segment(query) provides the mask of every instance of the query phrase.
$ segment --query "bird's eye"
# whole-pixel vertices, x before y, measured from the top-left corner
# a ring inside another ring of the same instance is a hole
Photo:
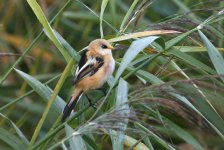
[[[102,46],[101,44],[101,48],[105,49],[108,48],[107,46],[103,44]]]

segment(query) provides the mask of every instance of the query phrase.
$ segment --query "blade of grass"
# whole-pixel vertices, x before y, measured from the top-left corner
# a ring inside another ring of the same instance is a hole
[[[122,74],[123,72],[128,66],[131,62],[137,55],[138,54],[145,48],[157,39],[160,37],[157,36],[152,36],[144,38],[134,41],[126,52],[118,69],[115,76],[115,81],[113,82],[117,82],[117,81]],[[115,86],[115,83],[114,84]]]
[[[208,39],[199,29],[198,31],[200,36],[208,51],[209,56],[216,70],[219,75],[224,75],[224,59],[220,53],[217,49]],[[224,77],[221,77],[221,78],[224,83]]]
[[[102,39],[104,37],[103,30],[103,25],[102,27],[103,20],[103,16],[104,12],[109,0],[102,0],[101,6],[100,19],[100,34]]]
[[[172,0],[173,2],[174,3],[178,6],[183,13],[188,13],[189,18],[190,18],[194,21],[198,23],[200,23],[200,21],[197,17],[190,9],[190,8],[187,7],[186,4],[185,5],[182,1],[176,0]]]
[[[178,43],[185,38],[190,34],[196,30],[197,29],[193,29],[189,31],[188,32],[181,35],[167,42],[166,46],[166,50],[165,51],[169,50],[169,48],[170,48],[176,44]],[[170,94],[176,97],[188,105],[205,118],[210,124],[217,132],[221,137],[223,136],[221,132],[220,134],[220,127],[218,131],[217,126],[216,127],[201,114],[188,100],[182,96],[178,95],[174,93],[172,93]],[[141,68],[146,64],[153,60],[163,53],[164,52],[160,52],[157,54],[153,56],[155,57],[150,57],[152,58],[148,60],[143,63],[133,70],[128,74],[124,77],[124,79],[128,78],[130,76],[140,69]]]
[[[224,17],[223,18],[224,10],[224,9],[221,9],[220,11],[214,14],[213,14],[203,22],[197,27],[198,30],[202,29],[204,26],[208,26],[208,28],[212,27],[208,25],[212,24],[213,23],[214,23],[218,20],[219,21],[223,19]]]
[[[80,56],[78,52],[72,48],[72,46],[68,43],[67,42],[58,32],[54,30],[54,34],[55,34],[57,38],[67,51],[71,57],[75,60],[76,60],[77,63],[80,59]]]
[[[95,140],[88,136],[89,135],[83,134],[82,136],[83,140],[84,140],[95,150],[100,150],[98,145]]]
[[[7,104],[3,106],[0,108],[0,112],[4,111],[6,109],[14,104],[18,102],[30,94],[34,92],[34,90],[31,90],[29,91],[23,95],[14,100],[13,100]],[[53,81],[59,77],[61,75],[58,75],[54,77],[45,83],[46,84],[47,84]]]
[[[211,109],[215,110],[213,111],[217,113],[217,115],[218,115],[217,111],[215,109],[207,98],[206,96],[194,82],[192,82],[192,84],[196,91],[197,89],[198,93],[202,94],[201,95],[209,105],[211,108]],[[185,77],[186,79],[191,80],[191,78],[177,65],[172,59],[171,61],[171,65]]]
[[[26,144],[28,147],[28,143],[29,143],[27,139],[20,129],[16,126],[17,125],[13,123],[15,122],[13,122],[7,117],[1,113],[0,112],[0,116],[6,119],[11,125],[15,130],[18,135],[25,145]]]
[[[198,101],[195,102],[197,103],[193,105],[187,98],[174,91],[176,90],[171,87],[173,86],[168,86],[169,91],[168,94],[169,94],[174,97],[175,97],[191,108],[193,110],[196,112],[205,119],[218,134],[222,138],[224,138],[224,122],[222,118],[218,115],[205,100],[198,97]],[[152,74],[148,72],[142,70],[138,70],[136,73],[135,71],[136,75],[137,75],[141,77],[147,81],[154,84],[164,84],[165,82],[160,79]],[[135,70],[135,68],[129,66],[128,69],[129,70]]]
[[[204,73],[207,72],[211,74],[215,74],[215,70],[214,70],[205,64],[191,56],[192,55],[189,55],[178,50],[173,47],[173,49],[172,47],[168,53],[169,54],[171,54],[176,57],[180,59],[186,63],[198,69],[199,70],[203,71]]]
[[[100,16],[90,8],[81,1],[77,0],[76,1],[80,3],[84,6],[92,13],[99,18],[100,18]],[[103,22],[104,22],[112,29],[117,33],[118,33],[118,30],[114,27],[108,22],[102,18]]]
[[[143,143],[142,142],[137,140],[130,136],[126,135],[125,135],[123,140],[125,141],[123,142],[126,148],[127,146],[129,149],[140,150],[149,150],[147,146]],[[116,133],[116,131],[111,129],[109,134],[106,129],[100,129],[107,134],[111,135],[109,136],[114,136]],[[112,150],[118,150],[116,149],[112,148],[114,149]]]
[[[56,134],[61,130],[63,129],[66,123],[70,123],[73,119],[77,117],[85,111],[90,107],[91,107],[91,104],[88,104],[86,105],[80,110],[75,114],[72,116],[65,122],[59,125],[58,125],[44,137],[39,141],[32,147],[31,148],[31,149],[35,149],[37,148],[45,142]],[[94,104],[100,100],[101,99],[95,99],[97,100],[93,100],[92,103],[93,104]]]
[[[124,142],[125,146],[129,147],[131,150],[133,148],[135,150],[149,150],[149,148],[143,143],[138,141],[132,137],[127,135],[125,135],[125,137]]]
[[[188,52],[194,52],[192,53],[201,52],[206,52],[207,51],[206,47],[191,46],[176,46],[173,48],[180,50],[180,51],[185,53]],[[224,48],[216,48],[220,51],[224,51]]]
[[[65,127],[66,135],[69,141],[70,146],[71,150],[87,150],[86,144],[85,143],[80,134],[69,126],[69,125],[66,124]]]
[[[141,106],[145,109],[149,111],[152,116],[160,118],[161,121],[164,122],[165,125],[169,126],[168,130],[169,129],[182,139],[193,146],[195,149],[199,150],[203,150],[203,148],[201,144],[193,137],[187,132],[179,126],[170,120],[160,114],[156,111],[155,111],[151,108],[145,105],[140,104],[142,105]]]
[[[55,87],[54,91],[49,100],[46,107],[44,112],[35,130],[31,140],[30,142],[30,146],[32,146],[36,140],[37,136],[38,136],[42,126],[52,105],[56,97],[64,82],[67,77],[70,73],[70,71],[74,65],[74,60],[72,59],[71,58],[68,64],[62,74],[56,86]]]
[[[120,32],[119,30],[120,33],[124,32],[125,27],[124,26],[127,22],[129,17],[133,11],[139,0],[134,0],[131,6],[127,12],[120,26]]]
[[[33,46],[40,38],[43,34],[43,30],[42,32],[38,34],[38,35],[27,48],[23,53],[17,60],[10,68],[4,75],[1,79],[0,81],[0,85],[1,85],[11,72],[23,59],[29,51],[30,51]]]
[[[165,49],[167,50],[171,48],[171,47],[176,45],[177,44],[192,33],[196,31],[198,29],[196,28],[195,28],[191,30],[176,37],[172,39],[167,42],[166,43],[166,48]]]
[[[44,32],[42,30],[32,42],[25,50],[22,54],[10,68],[3,76],[0,81],[0,85],[4,82],[13,69],[21,62],[26,55],[32,48],[36,42],[40,39]],[[53,18],[50,22],[51,24],[59,15],[71,2],[71,0],[68,0],[65,4],[58,12]]]
[[[117,111],[118,109],[119,115],[122,118],[128,118],[128,117],[130,113],[130,109],[127,102],[128,102],[128,85],[126,81],[121,78],[120,77],[119,83],[117,89],[116,102],[115,107]],[[127,127],[128,119],[125,119],[121,121],[123,122],[119,122],[114,125],[119,127],[118,131],[113,131],[115,132],[113,133],[110,132],[114,132],[111,130],[109,130],[110,136],[112,141],[112,145],[114,150],[123,150],[124,142],[125,132]]]
[[[27,145],[22,142],[24,141],[22,141],[14,135],[9,132],[10,131],[3,129],[1,126],[0,128],[0,138],[3,142],[7,143],[10,147],[16,150],[27,149]]]
[[[150,62],[154,60],[161,55],[167,51],[169,51],[171,47],[172,47],[181,41],[195,31],[196,31],[196,28],[195,28],[191,30],[178,36],[173,39],[169,40],[171,41],[166,42],[165,49],[164,51],[161,51],[154,55],[144,62],[137,67],[126,75],[125,74],[124,79],[126,79],[132,75],[137,71],[146,65]]]
[[[193,146],[195,149],[200,150],[204,150],[204,149],[200,143],[193,137],[189,134],[190,133],[186,131],[171,121],[170,120],[166,120],[166,122],[169,126],[174,133],[175,131],[176,136],[177,135],[182,139]]]
[[[66,11],[63,13],[63,17],[70,19],[79,20],[81,19],[86,21],[97,22],[99,21],[99,18],[94,15],[93,13],[89,12],[82,12],[82,11],[80,12]]]
[[[169,144],[158,136],[152,132],[142,125],[139,123],[138,122],[134,123],[136,126],[137,127],[141,130],[153,137],[160,145],[169,150],[175,150],[175,148],[174,148]]]
[[[180,32],[172,30],[153,30],[149,31],[146,31],[133,33],[127,34],[120,36],[110,39],[107,40],[112,43],[115,42],[123,41],[125,40],[137,38],[149,36],[156,35],[172,34],[180,33]]]
[[[47,35],[52,41],[59,50],[66,60],[68,62],[70,58],[70,55],[68,53],[61,44],[54,33],[54,32],[51,26],[50,27],[50,23],[47,20],[41,8],[36,1],[37,0],[27,0],[28,3],[32,9],[38,19],[44,28],[44,30],[47,34]]]
[[[30,103],[30,101],[23,101],[25,102],[21,102],[17,104],[15,108],[24,110],[28,110],[26,111],[31,113],[29,114],[33,113],[31,114],[41,114],[43,112],[43,108],[42,105],[35,102]],[[13,98],[9,97],[0,96],[1,101],[4,103],[6,102],[9,103],[13,100],[11,99]],[[3,108],[5,106],[4,104]],[[14,109],[13,110],[14,112]]]
[[[49,101],[47,100],[51,97],[50,96],[52,93],[51,89],[40,82],[31,76],[19,70],[15,69],[18,74],[35,90],[47,103]],[[58,116],[59,115],[65,105],[65,102],[58,96],[57,95],[56,101],[53,105],[53,107],[55,111],[55,114],[56,112]]]
[[[114,26],[117,26],[118,20],[117,21],[117,16],[119,16],[119,12],[118,14],[116,10],[117,6],[116,8],[117,2],[118,1],[110,1],[110,8],[111,12],[110,10],[111,13],[110,13],[112,17],[112,21]]]

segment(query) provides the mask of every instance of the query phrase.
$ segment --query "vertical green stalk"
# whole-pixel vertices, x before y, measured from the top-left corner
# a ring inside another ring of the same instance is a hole
[[[103,38],[104,37],[102,24],[103,22],[103,16],[104,12],[109,0],[102,0],[101,6],[100,19],[100,30],[101,38]]]
[[[52,105],[55,99],[63,84],[68,75],[69,75],[72,68],[74,64],[75,63],[73,59],[70,59],[70,60],[62,74],[62,75],[59,80],[49,100],[40,120],[38,123],[38,124],[35,130],[31,140],[30,142],[30,146],[32,146],[36,140],[38,136],[42,126]]]
[[[131,6],[125,16],[121,24],[119,34],[121,34],[126,30],[124,29],[128,26],[125,26],[129,23],[127,23],[128,19],[136,6],[139,0],[134,0]]]
[[[32,42],[26,49],[23,53],[11,67],[4,75],[0,80],[0,85],[2,84],[11,72],[15,67],[16,66],[21,62],[26,55],[32,48],[44,33],[44,31],[40,31],[42,32],[37,35],[37,36]],[[53,18],[50,22],[50,25],[63,11],[71,2],[71,0],[68,0],[65,4],[58,12]]]
[[[4,75],[0,81],[0,85],[1,85],[11,72],[15,67],[15,66],[19,64],[26,55],[31,49],[33,46],[40,38],[43,34],[44,33],[42,30],[42,32],[38,34],[38,35],[32,42],[28,47],[19,58],[18,60],[17,58],[17,60],[10,68]]]
[[[66,121],[63,123],[59,125],[57,125],[57,120],[54,126],[48,134],[39,141],[33,146],[31,148],[32,150],[36,149],[44,143],[48,141],[47,140],[51,138],[61,130],[64,128],[65,124],[69,123],[76,118],[90,107],[91,107],[91,104],[88,104],[86,105],[80,110]],[[101,99],[95,99],[97,100],[93,100],[92,103],[93,104],[98,103],[96,102],[101,101]]]
[[[27,0],[28,3],[36,16],[41,24],[42,24],[43,27],[45,32],[47,33],[47,35],[49,38],[55,45],[61,53],[67,62],[70,60],[70,56],[63,46],[61,44],[57,38],[55,34],[53,29],[45,16],[41,8],[37,2],[35,1],[37,0]]]

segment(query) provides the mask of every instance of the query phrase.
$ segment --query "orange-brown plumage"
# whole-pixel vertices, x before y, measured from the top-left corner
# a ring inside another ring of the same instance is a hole
[[[83,92],[86,92],[90,90],[100,88],[105,82],[109,76],[113,73],[115,64],[111,51],[113,48],[109,42],[103,39],[98,39],[91,42],[88,47],[88,50],[81,59],[78,67],[76,71],[74,83],[75,85],[75,89],[74,91],[71,99],[64,109],[63,114],[62,121],[64,121],[70,114],[74,106],[78,100],[81,96]]]

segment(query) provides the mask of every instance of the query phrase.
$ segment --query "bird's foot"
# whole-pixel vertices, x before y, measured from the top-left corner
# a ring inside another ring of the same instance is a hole
[[[91,100],[86,93],[85,95],[90,105],[93,109],[97,110],[97,107],[93,104]]]

